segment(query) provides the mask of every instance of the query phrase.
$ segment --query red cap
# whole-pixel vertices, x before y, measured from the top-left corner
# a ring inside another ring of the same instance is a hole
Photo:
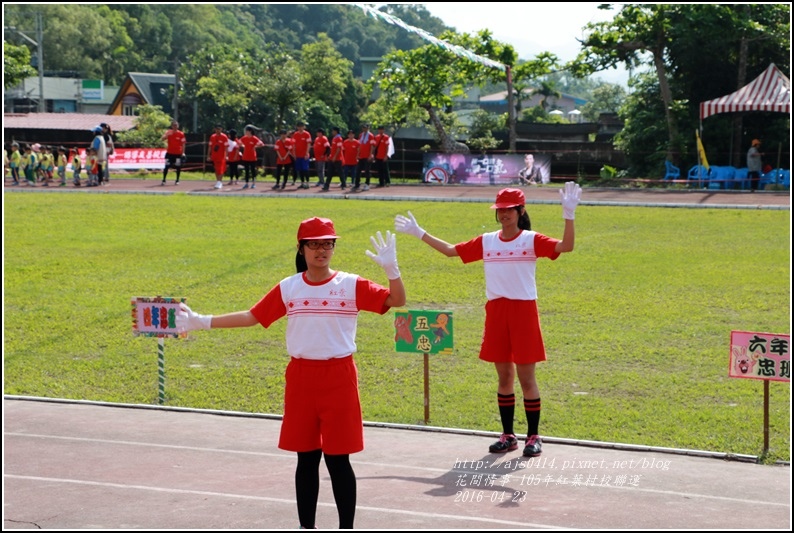
[[[498,192],[495,203],[490,207],[493,209],[501,209],[525,205],[525,197],[522,190],[513,188],[506,188]]]
[[[308,240],[331,239],[335,239],[340,238],[336,235],[333,223],[330,219],[314,217],[302,221],[299,227],[297,237],[298,241]]]

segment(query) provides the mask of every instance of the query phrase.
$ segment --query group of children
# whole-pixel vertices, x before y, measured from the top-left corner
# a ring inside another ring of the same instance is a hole
[[[84,168],[87,174],[86,186],[98,186],[102,183],[96,151],[90,147],[85,150],[85,165],[77,149],[68,149],[62,146],[57,148],[44,145],[38,143],[26,145],[22,152],[18,142],[12,142],[10,154],[4,149],[4,178],[10,175],[13,185],[20,185],[23,179],[30,186],[42,185],[47,187],[53,182],[53,178],[57,176],[59,186],[67,186],[67,170],[71,167],[73,184],[77,187],[82,186],[81,174]]]

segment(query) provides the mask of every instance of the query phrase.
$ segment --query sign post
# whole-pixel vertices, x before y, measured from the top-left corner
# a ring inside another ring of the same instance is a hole
[[[429,424],[430,401],[429,388],[429,357],[430,353],[439,354],[453,354],[453,325],[452,312],[445,311],[410,310],[395,313],[395,351],[400,352],[423,353],[424,363],[424,423]]]
[[[165,376],[164,341],[165,337],[185,338],[188,334],[178,332],[176,328],[176,313],[181,303],[185,302],[186,298],[164,297],[139,297],[131,299],[133,327],[133,335],[138,336],[158,337],[158,404],[165,404]]]
[[[790,382],[790,336],[786,334],[780,334],[738,331],[731,331],[729,377],[764,380],[763,435],[764,445],[762,453],[766,454],[769,450],[769,381],[776,381]]]

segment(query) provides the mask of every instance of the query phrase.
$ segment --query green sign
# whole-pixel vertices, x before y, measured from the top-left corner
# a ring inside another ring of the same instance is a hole
[[[452,312],[446,311],[410,310],[395,312],[395,336],[396,352],[402,352],[444,354],[453,354],[453,319]]]
[[[104,97],[104,80],[94,80],[82,79],[82,96],[83,100],[102,100]]]

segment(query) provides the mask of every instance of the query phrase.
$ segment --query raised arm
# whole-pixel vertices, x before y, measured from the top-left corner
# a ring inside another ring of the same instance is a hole
[[[396,252],[396,235],[387,230],[385,241],[380,231],[376,233],[377,239],[373,236],[369,237],[376,252],[366,250],[366,255],[383,268],[389,280],[390,295],[386,299],[384,303],[389,307],[402,307],[406,302],[406,293],[397,261]]]
[[[455,257],[459,255],[454,245],[433,236],[420,227],[412,213],[408,210],[408,217],[398,214],[395,218],[395,227],[396,231],[415,236],[439,252],[448,257]]]
[[[557,253],[573,252],[575,241],[575,227],[574,225],[575,211],[581,197],[581,187],[573,182],[567,182],[564,187],[560,189],[561,201],[563,209],[563,217],[565,222],[563,238],[555,247]]]

